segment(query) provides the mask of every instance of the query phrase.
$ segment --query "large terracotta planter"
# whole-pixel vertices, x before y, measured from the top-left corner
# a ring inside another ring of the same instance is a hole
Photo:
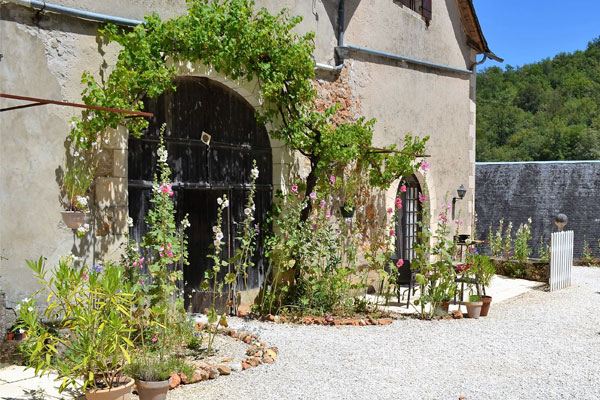
[[[79,211],[62,211],[61,214],[63,221],[68,228],[72,229],[76,229],[78,228],[87,222],[87,217],[88,213],[86,213]]]
[[[492,297],[490,296],[482,296],[482,300],[483,304],[481,311],[480,316],[484,317],[487,316],[489,311],[490,305],[492,301]]]
[[[135,381],[136,387],[140,400],[162,400],[166,399],[167,393],[169,389],[170,383],[170,378],[163,381],[149,381],[137,380]]]
[[[478,302],[467,302],[465,303],[467,310],[469,319],[470,318],[479,318],[480,316],[483,304],[482,300]]]
[[[85,392],[85,396],[87,400],[130,400],[132,388],[134,383],[133,379],[129,379],[127,383],[123,385],[109,389],[105,389],[89,390]]]

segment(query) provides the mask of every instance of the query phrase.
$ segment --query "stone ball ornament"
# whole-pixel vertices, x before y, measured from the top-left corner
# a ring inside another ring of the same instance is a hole
[[[561,231],[563,230],[565,225],[568,223],[568,219],[566,215],[561,213],[560,213],[555,216],[554,221],[557,226],[559,231]]]

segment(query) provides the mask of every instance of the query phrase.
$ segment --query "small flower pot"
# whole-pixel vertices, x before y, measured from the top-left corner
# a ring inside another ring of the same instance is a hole
[[[80,211],[62,211],[61,214],[63,221],[68,228],[72,229],[76,229],[78,228],[87,222],[87,218],[88,214]]]
[[[341,215],[345,218],[350,218],[354,217],[355,211],[355,207],[352,206],[352,207],[344,205],[340,207]]]
[[[474,318],[476,319],[480,317],[481,311],[483,304],[482,300],[478,302],[467,302],[465,303],[467,310],[469,319],[470,318]]]
[[[446,312],[450,311],[449,310],[450,301],[445,301],[440,304],[440,308]]]
[[[482,300],[483,304],[480,315],[482,317],[484,317],[488,315],[489,309],[492,301],[492,297],[490,296],[482,296]]]
[[[14,340],[14,336],[15,334],[11,332],[6,334],[6,339],[7,341]]]
[[[104,389],[88,390],[84,393],[87,400],[130,400],[132,388],[134,383],[133,379],[129,379],[125,384],[121,384],[120,386],[109,389]]]
[[[165,400],[169,389],[171,378],[163,381],[149,381],[137,380],[135,381],[136,389],[138,393],[140,400]]]

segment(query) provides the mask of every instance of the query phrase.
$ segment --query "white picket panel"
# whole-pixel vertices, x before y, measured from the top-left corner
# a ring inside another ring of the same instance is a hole
[[[553,232],[551,238],[550,272],[550,282],[549,280],[550,291],[562,289],[571,285],[571,270],[573,259],[573,239],[574,235],[573,231]]]

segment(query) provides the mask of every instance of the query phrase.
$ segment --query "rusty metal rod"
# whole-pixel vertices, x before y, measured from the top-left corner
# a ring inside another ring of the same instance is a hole
[[[76,103],[65,102],[53,100],[45,99],[23,96],[1,93],[0,94],[0,98],[6,98],[33,102],[43,104],[52,104],[56,105],[74,107],[109,112],[132,115],[142,117],[153,117],[152,113],[114,108],[103,107],[99,106]]]
[[[42,105],[44,105],[44,103],[35,102],[37,103],[32,103],[24,105],[9,107],[0,109],[0,112],[15,110],[20,109],[37,106]]]

